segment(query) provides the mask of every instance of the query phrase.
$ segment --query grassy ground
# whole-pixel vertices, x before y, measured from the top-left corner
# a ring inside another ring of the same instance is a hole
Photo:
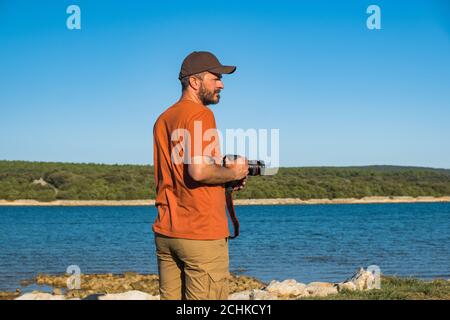
[[[337,294],[321,298],[312,298],[314,300],[318,299],[335,300],[450,300],[450,281],[446,280],[442,280],[424,281],[412,278],[385,277],[387,276],[381,278],[381,289],[376,289],[368,291],[343,291]]]

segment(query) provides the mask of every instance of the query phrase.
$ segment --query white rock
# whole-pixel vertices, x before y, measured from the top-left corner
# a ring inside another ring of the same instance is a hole
[[[338,291],[337,287],[333,285],[333,286],[318,285],[315,285],[311,286],[307,286],[306,289],[309,295],[314,296],[320,297],[324,297],[329,295],[338,293]]]
[[[230,295],[229,294],[228,300],[250,300],[250,296],[251,292],[250,290],[244,290],[246,291],[237,292]]]
[[[278,298],[277,294],[263,290],[257,289],[253,289],[250,294],[250,300],[278,300]]]
[[[65,297],[62,295],[53,295],[48,293],[38,292],[34,292],[30,293],[27,293],[15,299],[16,300],[65,300]]]
[[[334,283],[322,282],[312,282],[308,284],[307,287],[334,287],[335,285]]]
[[[276,280],[271,281],[269,285],[266,287],[266,291],[280,295],[290,295],[297,296],[305,294],[305,291],[306,285],[302,283],[298,283],[296,280],[292,279],[288,279],[281,282],[275,281]]]
[[[101,296],[98,297],[98,300],[160,300],[160,295],[154,296],[147,293],[135,290],[132,291],[129,291],[121,293],[112,294],[108,294]]]
[[[365,270],[361,267],[352,277],[343,282],[343,284],[352,282],[357,290],[369,290],[374,288],[375,284],[375,277],[373,273]],[[346,285],[349,287],[352,285]]]
[[[337,285],[338,287],[338,291],[346,290],[355,291],[357,289],[355,284],[352,282],[342,282]]]

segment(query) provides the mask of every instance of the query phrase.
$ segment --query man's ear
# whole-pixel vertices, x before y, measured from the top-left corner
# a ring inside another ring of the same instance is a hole
[[[189,76],[189,83],[191,87],[195,90],[198,90],[200,87],[200,82],[201,80],[196,77],[191,76],[190,78]]]

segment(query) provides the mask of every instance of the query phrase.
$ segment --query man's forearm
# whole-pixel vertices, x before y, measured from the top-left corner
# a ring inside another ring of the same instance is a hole
[[[228,168],[219,165],[214,163],[208,163],[210,164],[194,165],[189,165],[189,172],[192,178],[197,181],[202,183],[209,184],[222,184],[231,181],[235,180],[235,175],[234,171]]]

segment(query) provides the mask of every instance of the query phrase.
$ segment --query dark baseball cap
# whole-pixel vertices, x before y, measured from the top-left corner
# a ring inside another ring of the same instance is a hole
[[[209,52],[203,51],[194,51],[185,58],[182,64],[181,69],[179,75],[179,79],[195,74],[207,71],[218,74],[231,74],[236,70],[236,66],[225,66],[221,64],[215,55]]]

